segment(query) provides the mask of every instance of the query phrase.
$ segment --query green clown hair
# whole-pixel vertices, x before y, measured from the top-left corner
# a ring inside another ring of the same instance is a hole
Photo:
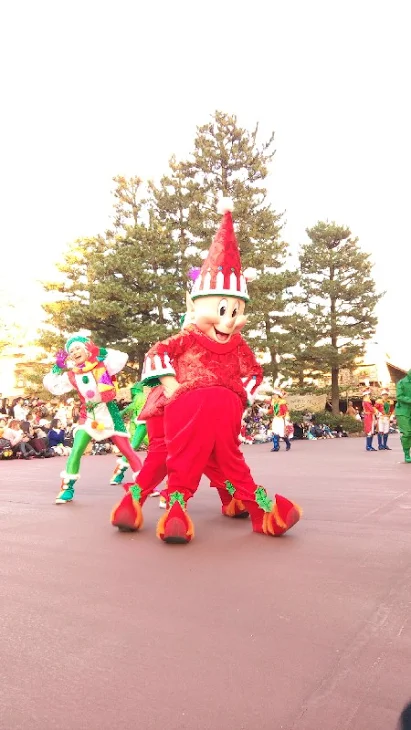
[[[87,345],[90,341],[91,340],[87,337],[78,335],[79,336],[73,335],[75,336],[70,337],[65,344],[65,350],[68,352],[72,344],[76,342],[83,343],[81,344]]]

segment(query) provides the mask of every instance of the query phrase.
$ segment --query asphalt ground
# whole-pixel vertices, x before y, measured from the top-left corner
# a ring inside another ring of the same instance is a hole
[[[231,520],[221,516],[219,498],[204,479],[189,508],[197,533],[190,545],[164,545],[154,535],[159,512],[158,499],[150,499],[144,508],[145,526],[139,534],[121,534],[109,525],[110,510],[123,490],[108,483],[115,461],[113,455],[84,457],[74,503],[60,506],[53,504],[65,459],[0,462],[0,730],[161,730],[394,730],[402,707],[411,697],[411,465],[403,464],[398,438],[391,437],[392,452],[366,453],[363,439],[295,442],[290,453],[270,453],[270,445],[243,447],[256,482],[295,500],[304,510],[303,520],[281,539],[253,534],[248,520]]]

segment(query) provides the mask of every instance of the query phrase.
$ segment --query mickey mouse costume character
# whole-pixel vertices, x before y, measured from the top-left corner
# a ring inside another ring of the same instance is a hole
[[[66,471],[61,473],[62,481],[60,491],[56,499],[56,504],[64,504],[72,501],[74,496],[74,485],[79,478],[80,460],[90,440],[101,441],[110,438],[130,464],[135,474],[141,469],[142,463],[131,445],[115,399],[117,391],[115,375],[123,369],[128,359],[128,354],[112,349],[99,348],[87,337],[75,335],[66,342],[65,349],[57,354],[56,363],[51,372],[44,377],[43,384],[53,395],[60,396],[73,390],[77,390],[81,403],[80,418],[76,425],[73,446],[66,465]]]
[[[167,543],[187,543],[194,537],[194,527],[187,511],[187,502],[196,492],[201,476],[210,464],[227,476],[226,485],[233,497],[242,502],[250,515],[254,531],[268,535],[282,535],[300,519],[301,510],[288,499],[277,495],[275,501],[271,500],[264,489],[254,482],[239,447],[242,414],[247,402],[247,394],[253,395],[262,381],[262,369],[240,332],[246,322],[244,310],[248,295],[246,278],[241,268],[240,256],[231,214],[232,202],[223,198],[222,206],[223,219],[194,285],[190,305],[195,323],[176,335],[152,347],[146,355],[143,371],[143,383],[162,383],[167,400],[164,411],[164,422],[168,478],[166,494],[168,507],[157,526],[157,536]]]

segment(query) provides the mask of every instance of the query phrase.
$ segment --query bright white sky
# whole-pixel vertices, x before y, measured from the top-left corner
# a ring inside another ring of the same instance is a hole
[[[37,319],[41,291],[35,280],[52,275],[52,266],[69,240],[105,230],[111,211],[112,176],[119,174],[158,178],[172,153],[185,156],[191,147],[196,125],[205,123],[215,108],[238,115],[240,124],[251,127],[258,119],[265,134],[275,129],[277,153],[269,186],[275,209],[287,211],[284,236],[295,249],[305,238],[305,228],[327,218],[350,226],[365,250],[372,252],[378,285],[388,293],[379,309],[380,323],[377,340],[398,364],[411,368],[411,341],[403,336],[408,310],[408,295],[411,272],[410,227],[411,112],[410,95],[411,60],[407,0],[386,2],[318,0],[274,0],[189,2],[181,0],[156,2],[85,0],[66,3],[42,0],[4,3],[0,17],[1,102],[0,123],[0,216],[1,288],[14,292],[28,322]],[[400,308],[407,308],[400,322]]]

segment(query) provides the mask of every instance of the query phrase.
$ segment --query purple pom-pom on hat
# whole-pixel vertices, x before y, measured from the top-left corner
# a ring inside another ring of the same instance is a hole
[[[199,267],[192,267],[189,271],[189,278],[193,281],[195,281],[199,276],[201,272],[201,268]]]

